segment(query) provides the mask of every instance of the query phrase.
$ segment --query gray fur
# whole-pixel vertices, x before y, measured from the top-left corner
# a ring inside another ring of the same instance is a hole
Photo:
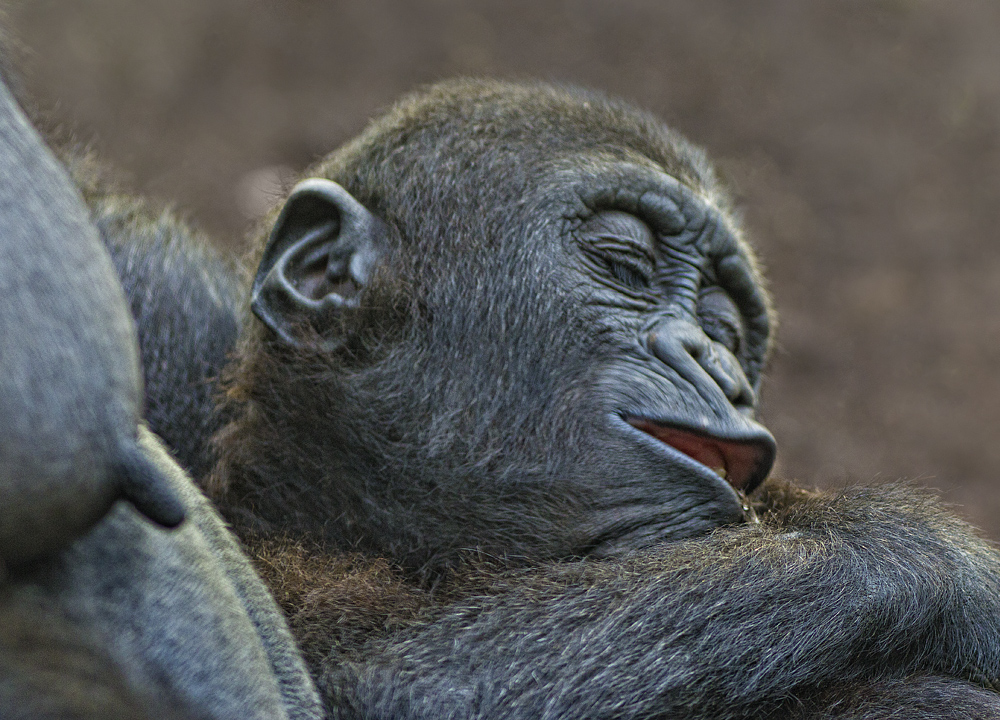
[[[134,329],[112,266],[84,212],[78,193],[26,120],[6,88],[0,87],[0,272],[0,368],[0,562],[10,565],[37,559],[63,547],[99,520],[119,496],[130,495],[162,523],[175,524],[181,520],[176,500],[171,498],[134,449],[142,393]]]
[[[223,259],[202,237],[170,211],[158,211],[142,200],[110,192],[98,185],[85,194],[92,219],[110,253],[138,327],[140,354],[147,393],[145,418],[151,429],[166,442],[181,465],[196,478],[203,476],[211,467],[210,437],[220,428],[221,416],[212,409],[217,380],[236,341],[247,282],[237,263]]]
[[[181,717],[277,720],[319,718],[318,700],[279,611],[214,511],[153,435],[143,429],[140,433],[140,446],[183,502],[189,518],[179,529],[168,531],[149,525],[130,506],[118,505],[99,525],[61,554],[12,579],[0,589],[0,615],[9,623],[34,621],[35,625],[0,647],[0,665],[20,670],[0,679],[0,717],[31,706],[43,708],[65,699],[62,683],[77,681],[81,686],[79,693],[100,709],[107,683],[118,691],[107,695],[118,704],[126,696],[137,709],[172,708]],[[35,695],[24,697],[15,692],[46,667],[31,664],[32,635],[57,649],[51,653],[57,663],[68,663],[74,647],[81,646],[110,669],[87,682],[69,670],[48,688],[35,688]],[[47,638],[52,617],[68,630]],[[97,710],[80,717],[105,717]]]
[[[705,432],[724,439],[752,416],[770,332],[770,302],[723,190],[702,153],[647,115],[597,94],[540,85],[458,81],[410,96],[314,171],[339,185],[390,229],[379,268],[346,284],[332,254],[366,244],[328,242],[323,233],[352,230],[329,215],[286,267],[298,268],[282,295],[257,299],[264,324],[248,323],[230,379],[230,422],[217,437],[220,456],[209,483],[287,604],[332,718],[688,718],[692,720],[873,720],[990,717],[1000,706],[1000,553],[926,494],[906,487],[861,488],[835,494],[812,493],[770,479],[749,502],[693,458],[622,426],[631,406],[653,402],[663,423],[719,417]],[[316,706],[281,624],[219,524],[183,485],[191,520],[178,547],[122,509],[50,566],[65,585],[34,581],[42,596],[80,608],[81,644],[121,671],[104,684],[121,682],[171,706],[225,714],[251,679],[264,704],[283,686],[308,716]],[[658,231],[649,278],[588,252],[588,220],[606,210],[637,215]],[[739,305],[745,338],[723,365],[712,359],[726,341],[699,301],[705,286],[723,290]],[[358,302],[331,302],[338,312],[301,315],[316,295],[349,292]],[[198,673],[217,659],[242,668],[218,687]],[[177,588],[183,599],[164,617],[155,597],[160,587]],[[195,265],[180,265],[172,281],[205,283]],[[279,683],[260,670],[267,651]]]
[[[968,527],[910,488],[858,490],[804,504],[793,516],[768,518],[761,524],[721,530],[705,539],[665,545],[615,562],[577,561],[501,579],[488,594],[453,604],[385,642],[371,643],[364,660],[346,664],[331,658],[321,683],[338,718],[661,718],[736,720],[741,718],[840,717],[832,698],[862,698],[844,718],[886,718],[901,705],[905,718],[975,718],[977,709],[1000,711],[1000,696],[975,686],[1000,679],[1000,558],[990,544],[974,537]],[[818,690],[847,685],[851,692],[821,694],[822,701],[808,701]],[[925,685],[935,687],[929,712],[921,713]],[[888,680],[910,676],[925,679],[898,687]],[[964,677],[965,683],[927,679],[937,674]]]
[[[687,718],[691,720],[846,716],[843,689],[873,701],[855,705],[855,717],[884,718],[894,702],[915,717],[966,717],[1000,705],[991,689],[1000,685],[1000,553],[928,495],[907,487],[864,488],[826,496],[770,481],[750,512],[732,486],[710,471],[713,456],[669,434],[681,428],[766,451],[768,436],[751,420],[770,336],[768,296],[725,193],[703,155],[649,115],[596,94],[538,84],[454,80],[414,93],[313,169],[314,176],[336,182],[390,228],[379,268],[336,313],[311,313],[310,306],[347,290],[337,249],[366,245],[323,213],[292,243],[279,231],[261,238],[261,273],[288,272],[283,292],[257,296],[229,393],[234,418],[222,433],[214,480],[225,512],[248,543],[290,536],[345,564],[384,559],[402,568],[397,574],[317,572],[314,604],[299,572],[268,579],[292,616],[332,715],[343,718]],[[638,236],[605,224],[625,215],[646,226]],[[770,454],[757,451],[759,473],[741,472],[749,488],[770,467]],[[721,292],[734,307],[718,316],[703,300]],[[649,436],[635,431],[623,418],[649,419]]]
[[[279,610],[211,506],[154,435],[138,423],[142,392],[134,328],[110,259],[69,180],[0,84],[0,399],[0,558],[9,568],[0,581],[0,718],[106,718],[310,720],[321,716],[318,697]]]

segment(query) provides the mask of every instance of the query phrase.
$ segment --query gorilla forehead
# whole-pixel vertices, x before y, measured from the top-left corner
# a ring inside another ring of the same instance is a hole
[[[703,152],[654,117],[627,104],[592,91],[533,83],[522,84],[462,79],[441,83],[405,97],[354,140],[318,165],[313,173],[339,181],[356,197],[403,232],[405,241],[419,244],[429,234],[458,230],[457,221],[482,234],[483,228],[499,231],[524,225],[524,217],[535,215],[544,205],[565,200],[575,189],[565,178],[565,167],[575,168],[580,175],[603,170],[620,162],[656,168],[722,205],[728,203]],[[475,239],[497,242],[496,231]],[[503,222],[510,219],[511,212],[519,216],[519,223]],[[454,222],[441,223],[442,215]]]
[[[371,124],[355,139],[329,156],[310,173],[335,180],[389,224],[392,247],[385,272],[369,289],[368,300],[375,305],[420,308],[419,332],[443,336],[455,354],[488,355],[494,339],[502,356],[518,345],[523,358],[560,350],[566,363],[573,354],[592,368],[603,350],[614,350],[594,341],[594,307],[570,288],[578,285],[579,249],[572,238],[574,224],[597,209],[615,208],[637,213],[637,198],[648,190],[708,212],[750,267],[750,280],[762,286],[755,259],[730,217],[730,200],[703,151],[650,114],[598,92],[534,82],[521,83],[460,79],[437,84],[408,95]],[[412,350],[443,347],[424,336],[411,345]],[[509,362],[483,363],[483,372],[509,366]],[[766,293],[762,295],[767,320],[771,313]]]

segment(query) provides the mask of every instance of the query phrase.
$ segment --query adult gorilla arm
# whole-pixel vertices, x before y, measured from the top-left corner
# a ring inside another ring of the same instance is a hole
[[[19,718],[318,718],[318,699],[279,611],[208,502],[140,421],[141,387],[133,327],[109,258],[66,176],[0,82],[0,367],[0,650],[0,717]],[[180,528],[169,530],[152,525],[148,520]]]
[[[180,528],[168,532],[154,528],[127,506],[119,505],[90,532],[62,552],[17,573],[0,586],[0,715],[6,718],[123,717],[213,718],[314,719],[321,717],[317,697],[280,613],[213,509],[151,433],[140,430],[140,448],[182,503],[188,518]]]
[[[759,524],[722,529],[703,539],[672,544],[617,561],[574,562],[505,577],[486,593],[437,611],[404,632],[365,648],[370,658],[342,664],[333,656],[320,682],[340,717],[538,718],[543,717],[634,718],[856,717],[889,718],[905,706],[908,718],[974,718],[1000,713],[1000,696],[977,686],[1000,681],[1000,563],[995,548],[925,495],[908,488],[855,489],[832,497],[774,486],[769,498],[782,504]]]
[[[11,565],[28,562],[62,548],[97,522],[120,496],[130,500],[151,519],[167,526],[177,525],[184,517],[178,502],[135,445],[142,394],[134,331],[114,270],[68,178],[40,140],[5,87],[0,83],[0,267],[0,367],[0,502],[0,562]]]

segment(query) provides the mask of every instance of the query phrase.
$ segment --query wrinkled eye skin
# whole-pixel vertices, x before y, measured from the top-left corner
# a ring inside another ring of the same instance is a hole
[[[665,257],[664,238],[674,237],[678,229],[674,226],[666,226],[627,210],[607,209],[598,211],[575,228],[575,235],[581,244],[592,275],[611,294],[602,296],[604,302],[619,306],[624,310],[644,312],[671,301],[665,295],[664,280],[672,278],[672,273],[698,272],[692,264]],[[758,381],[760,360],[754,347],[744,312],[725,283],[720,283],[718,267],[709,267],[705,275],[693,281],[691,291],[697,295],[696,313],[698,324],[710,339],[730,352],[740,364],[752,384]]]
[[[610,210],[599,212],[582,224],[577,233],[588,255],[594,259],[599,268],[621,285],[633,291],[641,291],[648,288],[652,280],[655,264],[653,233],[644,222],[630,213]]]
[[[702,289],[699,293],[697,313],[701,327],[710,338],[728,349],[734,356],[739,357],[745,346],[745,332],[740,311],[736,304],[721,287],[711,286]]]
[[[649,287],[652,275],[652,266],[643,263],[641,259],[627,254],[608,252],[603,254],[602,259],[613,276],[624,285],[634,290],[641,290]]]

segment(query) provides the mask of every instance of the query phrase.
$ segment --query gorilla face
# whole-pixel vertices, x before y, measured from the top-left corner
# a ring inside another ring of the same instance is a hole
[[[583,210],[570,227],[569,261],[579,277],[580,304],[589,308],[602,346],[602,361],[595,385],[604,409],[604,432],[616,441],[613,453],[617,471],[605,463],[607,476],[642,488],[635,501],[608,514],[609,528],[596,537],[591,552],[602,555],[652,542],[696,534],[717,525],[741,520],[746,512],[744,497],[768,474],[776,453],[773,438],[754,418],[760,374],[768,344],[769,309],[746,246],[738,240],[729,219],[698,192],[659,170],[618,164],[610,173],[617,184],[581,193]],[[621,488],[613,489],[607,504],[612,505]]]
[[[267,239],[252,295],[258,321],[231,390],[236,419],[222,438],[223,461],[214,481],[240,506],[255,506],[258,518],[339,546],[378,552],[421,570],[452,562],[466,547],[515,559],[610,555],[747,519],[743,497],[767,475],[774,458],[774,440],[754,419],[758,385],[769,342],[769,306],[752,257],[726,210],[726,201],[701,153],[651,117],[598,95],[550,88],[459,81],[403,101],[294,190]]]

